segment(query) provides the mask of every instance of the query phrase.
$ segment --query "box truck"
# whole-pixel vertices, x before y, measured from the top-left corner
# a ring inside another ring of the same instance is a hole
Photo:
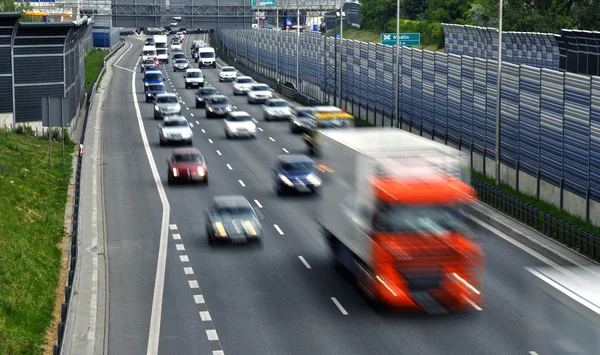
[[[318,207],[317,220],[329,245],[336,267],[351,275],[372,304],[400,309],[442,313],[453,311],[482,310],[481,278],[484,256],[479,244],[467,225],[463,210],[476,202],[474,190],[460,178],[469,164],[468,155],[437,142],[394,128],[346,128],[319,131],[322,156],[319,166],[327,167]]]
[[[169,61],[168,48],[168,36],[164,35],[154,35],[155,45],[157,52],[157,56],[159,61],[163,63],[168,63]]]

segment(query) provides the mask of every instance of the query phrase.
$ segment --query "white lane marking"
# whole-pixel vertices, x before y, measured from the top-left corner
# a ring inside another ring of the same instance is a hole
[[[174,240],[181,240],[181,238],[180,234],[173,234],[172,236]]]
[[[253,118],[252,121],[256,124],[259,122],[257,120]]]
[[[262,132],[264,130],[262,128],[258,127],[258,130]]]
[[[189,280],[188,283],[190,288],[197,289],[199,289],[199,285],[197,281],[195,280]]]
[[[474,309],[478,311],[482,311],[483,309],[478,305],[470,299],[467,297],[463,295],[463,297],[467,303],[469,303]]]
[[[245,187],[246,186],[242,180],[238,180],[238,181],[242,187]]]
[[[170,230],[177,230],[178,228],[176,224],[170,224],[169,227]]]
[[[189,110],[189,107],[186,107],[186,110]]]
[[[185,250],[185,248],[183,244],[176,244],[176,249],[179,251]]]
[[[532,355],[538,355],[538,353],[534,351],[529,351],[529,354]]]
[[[192,113],[189,114],[191,115],[189,116],[194,117],[194,114]],[[198,123],[198,121],[195,122]]]
[[[185,102],[181,101],[182,104],[185,105]]]
[[[335,297],[331,297],[331,299],[333,302],[337,307],[343,315],[348,315],[348,313],[343,307],[340,303]]]
[[[196,121],[196,124],[199,124],[199,121]],[[192,116],[194,115],[192,114],[191,114]]]
[[[298,257],[300,260],[304,265],[307,269],[311,269],[311,267],[308,263],[304,258],[303,256],[298,256]]]
[[[234,109],[237,109],[237,106],[233,106]]]
[[[269,137],[270,140],[274,142],[276,142],[274,141],[276,140],[271,137]]]
[[[201,318],[202,321],[212,321],[212,319],[209,312],[207,311],[200,311],[199,314]]]
[[[284,233],[281,229],[277,224],[274,224],[274,228],[277,230],[280,235],[284,235]]]
[[[192,267],[184,267],[184,272],[187,276],[188,275],[194,274],[193,269]]]
[[[232,168],[230,164],[226,164],[226,165],[230,171],[231,169],[232,171]]]
[[[255,199],[254,201],[259,208],[263,208],[263,207],[258,200]]]
[[[209,143],[213,144],[213,143],[212,139],[208,139]]]
[[[153,355],[158,354],[162,311],[167,256],[169,229],[177,229],[169,226],[170,210],[170,206],[149,144],[137,98],[136,81],[136,72],[133,72],[131,84],[132,90],[132,97],[142,140],[152,173],[156,187],[158,191],[162,206],[162,218],[155,280],[148,340],[147,355]],[[140,58],[138,58],[134,66],[136,69]]]
[[[114,67],[127,71],[132,72],[132,73],[136,71],[126,68],[125,68],[115,64]]]
[[[216,150],[217,154],[220,156],[223,154],[218,150]]]
[[[212,355],[224,355],[224,351],[220,350],[214,350],[212,353]]]
[[[285,153],[289,153],[289,152],[286,148],[282,148],[282,149]]]
[[[219,339],[216,330],[212,329],[208,330],[206,330],[206,334],[209,341],[218,341]]]
[[[205,302],[203,295],[194,295],[194,300],[196,304],[204,304]]]
[[[201,129],[202,133],[206,133],[204,129]]]
[[[194,125],[193,123],[189,123],[191,129],[192,127],[193,129]]]
[[[180,262],[189,262],[189,259],[187,255],[180,255],[179,258],[180,258]]]

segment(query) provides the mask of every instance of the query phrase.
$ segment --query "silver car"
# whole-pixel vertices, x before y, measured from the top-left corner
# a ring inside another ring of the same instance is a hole
[[[253,78],[252,78],[248,76],[238,76],[234,81],[233,87],[233,91],[234,95],[243,95],[247,93],[250,89],[256,83]]]
[[[154,119],[162,119],[167,116],[174,115],[181,115],[181,107],[178,96],[172,93],[164,93],[156,96],[154,110]]]
[[[188,60],[186,59],[175,59],[175,61],[173,63],[173,70],[174,72],[181,71],[188,69],[190,66],[190,64]]]
[[[286,120],[290,118],[292,114],[290,106],[288,102],[282,99],[276,98],[268,99],[263,106],[264,114],[264,119],[267,121],[279,119],[286,119]]]
[[[186,143],[190,146],[192,143],[193,133],[187,120],[182,116],[167,116],[163,122],[163,123],[158,125],[160,145],[162,146],[168,143]]]

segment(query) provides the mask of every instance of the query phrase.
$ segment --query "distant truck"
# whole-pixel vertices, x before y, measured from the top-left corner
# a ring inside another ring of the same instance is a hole
[[[165,63],[169,63],[168,46],[168,36],[166,35],[154,35],[155,46],[157,51],[157,55],[159,62]]]
[[[546,355],[595,355],[600,354],[600,267],[592,266],[585,270],[576,267],[564,268],[543,267],[539,268],[528,268],[526,284],[531,288],[528,303],[534,314],[533,324],[538,327],[529,338],[534,340],[530,347],[538,353]]]
[[[428,139],[416,136],[395,128],[344,128],[320,131],[322,160],[318,166],[328,172],[324,179],[316,218],[328,243],[337,268],[352,276],[373,305],[438,313],[465,310],[482,310],[481,281],[484,257],[479,244],[472,235],[461,211],[474,202],[475,191],[460,179],[462,167],[468,166],[468,156],[459,151]]]

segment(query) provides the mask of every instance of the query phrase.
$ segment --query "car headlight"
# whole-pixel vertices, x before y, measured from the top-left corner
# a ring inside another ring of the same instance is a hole
[[[254,133],[255,131],[256,133],[256,127],[254,126],[252,127],[251,128],[250,126],[249,131]]]
[[[237,129],[234,127],[232,127],[228,125],[227,127],[228,131],[232,132],[233,133],[237,132]]]
[[[310,174],[306,177],[309,182],[315,186],[320,186],[321,184],[321,183],[320,179],[313,174]]]
[[[161,108],[157,105],[154,106],[155,111],[159,111],[160,109]]]
[[[174,177],[178,177],[179,175],[178,169],[177,168],[173,168],[172,171]]]
[[[257,233],[253,225],[250,221],[244,221],[243,224],[247,232],[250,236],[256,236],[257,234]]]
[[[147,93],[146,95],[150,97],[152,96],[152,93],[148,92]]]
[[[191,80],[188,78],[185,79],[187,83],[188,82]]]
[[[214,223],[214,226],[217,231],[218,235],[221,237],[227,237],[227,233],[222,223],[223,222],[218,222]]]
[[[226,111],[232,111],[232,107],[228,107],[227,106]]]
[[[168,138],[169,136],[169,135],[166,131],[162,131],[162,133],[163,137]]]
[[[278,175],[279,177],[282,181],[283,182],[288,186],[291,187],[293,187],[293,184],[288,178],[281,174]]]
[[[204,168],[200,167],[198,167],[197,170],[198,175],[203,176],[205,175],[205,171]]]
[[[175,106],[175,110],[176,112],[180,112],[181,111],[181,107],[182,106],[179,105]]]

